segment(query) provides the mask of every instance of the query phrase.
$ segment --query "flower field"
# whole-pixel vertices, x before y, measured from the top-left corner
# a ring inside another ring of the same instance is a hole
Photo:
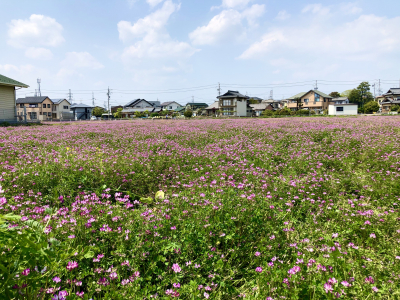
[[[0,299],[275,299],[400,299],[400,117],[360,117],[356,118],[313,118],[165,121],[117,121],[30,127],[0,127]]]

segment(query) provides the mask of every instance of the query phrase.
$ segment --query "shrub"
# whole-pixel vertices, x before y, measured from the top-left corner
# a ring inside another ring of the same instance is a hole
[[[364,106],[364,113],[370,114],[374,112],[377,112],[379,109],[379,104],[375,101],[371,101],[367,103]]]
[[[262,114],[263,117],[270,117],[274,115],[274,112],[271,110],[264,110]]]
[[[190,110],[188,110],[184,112],[184,116],[187,118],[191,118],[193,116],[193,112]]]
[[[392,105],[391,107],[391,111],[397,112],[400,108],[400,106],[398,105]]]

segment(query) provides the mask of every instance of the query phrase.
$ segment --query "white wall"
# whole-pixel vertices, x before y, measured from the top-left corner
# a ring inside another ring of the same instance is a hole
[[[331,115],[357,115],[358,113],[358,105],[346,105],[340,106],[342,105],[329,105],[328,110],[328,114]],[[336,108],[339,107],[343,107],[343,111],[337,111]]]
[[[179,105],[176,103],[172,103],[167,106],[163,108],[169,110],[174,110],[182,106],[180,105]]]
[[[239,101],[240,100],[236,101],[236,108],[237,110],[236,115],[242,117],[246,117],[247,115],[247,100]]]

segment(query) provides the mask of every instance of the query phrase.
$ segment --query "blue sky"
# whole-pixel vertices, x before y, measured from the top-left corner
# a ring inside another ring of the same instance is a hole
[[[112,88],[111,105],[123,104],[133,99],[144,98],[149,100],[174,101],[184,104],[191,101],[212,103],[218,94],[217,87],[221,82],[221,92],[233,89],[252,96],[267,98],[272,90],[276,100],[313,88],[317,79],[319,90],[327,93],[355,88],[362,79],[375,83],[380,78],[382,91],[400,85],[400,1],[379,1],[363,0],[352,2],[329,1],[227,0],[115,0],[111,1],[77,0],[59,1],[44,0],[28,1],[20,0],[17,5],[11,1],[4,1],[0,14],[0,73],[28,84],[31,88],[19,91],[19,96],[33,95],[37,77],[42,79],[42,93],[53,98],[67,97],[68,88],[72,90],[75,102],[91,103],[93,90],[97,105],[104,105],[107,87]]]

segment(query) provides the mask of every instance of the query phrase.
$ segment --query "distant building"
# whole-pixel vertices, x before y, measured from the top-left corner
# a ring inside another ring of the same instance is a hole
[[[53,104],[52,109],[52,119],[55,120],[63,120],[67,119],[67,120],[72,118],[73,114],[71,114],[71,110],[70,108],[71,104],[68,100],[64,99],[52,99]]]
[[[27,85],[10,78],[0,74],[0,121],[5,121],[12,122],[18,119],[16,107],[16,87],[26,88],[30,87]]]
[[[136,99],[129,102],[125,105],[124,104],[123,109],[121,113],[123,118],[128,118],[134,116],[136,112],[144,112],[148,111],[150,113],[157,112],[161,111],[161,106],[159,101],[148,101],[144,99]]]
[[[310,90],[310,91],[297,94],[287,99],[288,100],[287,105],[288,108],[294,111],[298,108],[296,99],[299,99],[299,105],[300,105],[299,109],[307,109],[316,111],[317,113],[321,113],[323,110],[328,109],[328,105],[332,102],[333,97],[326,94],[317,90]]]
[[[78,120],[90,120],[92,113],[93,107],[85,104],[78,104],[74,103],[76,104],[72,104],[70,108],[73,114],[73,119]]]
[[[358,113],[358,105],[356,104],[352,104],[346,103],[348,104],[330,104],[328,107],[328,114],[331,115],[357,115]]]
[[[272,103],[266,102],[261,102],[263,103],[253,104],[249,104],[253,111],[253,115],[257,117],[261,116],[261,115],[265,110],[269,110],[273,111],[274,109]]]
[[[173,101],[169,102],[165,102],[160,104],[161,108],[166,110],[173,111],[171,110],[176,110],[178,108],[183,106],[178,103]]]
[[[207,116],[212,116],[216,117],[220,114],[219,109],[219,101],[215,101],[215,102],[206,108],[205,107],[206,113]]]
[[[395,105],[400,105],[400,88],[390,88],[388,92],[382,95],[383,96],[386,98],[381,102],[381,112],[384,113],[388,113],[391,111],[391,107]]]
[[[249,105],[248,101],[249,97],[241,94],[237,91],[228,90],[228,92],[216,98],[219,99],[219,105],[221,112],[222,110],[222,115],[226,116],[230,116],[251,117],[252,115],[252,109]]]
[[[31,97],[19,98],[16,100],[17,108],[17,116],[23,116],[26,111],[26,116],[27,120],[36,121],[45,121],[52,120],[52,107],[54,103],[49,97],[45,96],[37,96],[35,97]]]
[[[349,99],[346,97],[339,97],[337,98],[333,98],[330,102],[330,104],[349,104]]]

